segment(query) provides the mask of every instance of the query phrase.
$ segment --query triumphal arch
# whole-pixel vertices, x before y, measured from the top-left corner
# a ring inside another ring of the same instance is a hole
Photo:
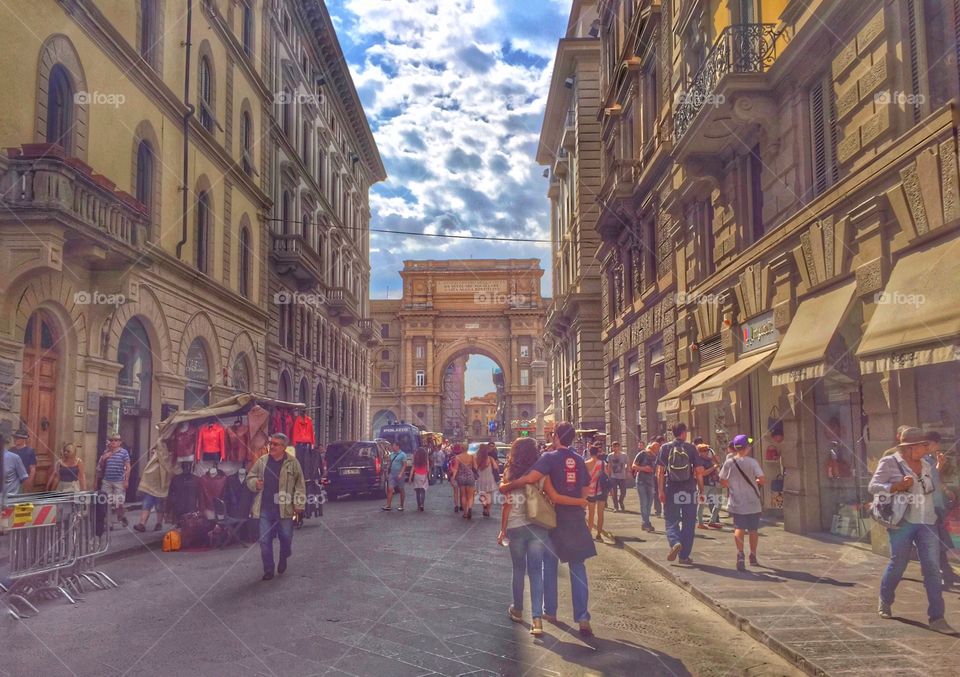
[[[535,418],[544,409],[543,392],[550,393],[543,342],[547,302],[539,293],[543,272],[538,259],[471,259],[465,260],[405,261],[401,274],[404,292],[400,300],[372,302],[374,320],[388,327],[389,340],[372,364],[374,419],[396,417],[425,429],[441,432],[456,440],[474,437],[463,418],[463,371],[468,355],[487,355],[499,367],[494,379],[500,405],[497,429],[490,437],[509,439],[513,421]]]

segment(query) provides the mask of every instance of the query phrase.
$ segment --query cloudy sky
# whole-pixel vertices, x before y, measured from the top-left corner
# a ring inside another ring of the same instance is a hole
[[[565,31],[571,0],[326,0],[390,178],[371,191],[372,227],[417,232],[549,239],[547,183],[534,159],[557,41]],[[371,233],[371,297],[398,298],[400,290],[399,272],[405,259],[544,257],[543,294],[550,294],[548,245],[400,236]]]

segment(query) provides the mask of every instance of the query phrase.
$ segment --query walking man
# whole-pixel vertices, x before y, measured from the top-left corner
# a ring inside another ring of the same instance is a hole
[[[113,507],[117,519],[124,527],[128,526],[128,521],[124,514],[124,510],[131,466],[130,454],[122,445],[122,437],[117,433],[112,433],[108,439],[108,447],[101,456],[98,465],[98,473],[103,480],[101,488],[106,497],[107,505]]]
[[[268,453],[256,461],[247,476],[246,481],[248,489],[257,492],[251,511],[253,517],[259,519],[260,547],[264,574],[261,579],[266,581],[274,578],[273,542],[275,535],[279,541],[279,559],[276,565],[276,573],[283,574],[287,567],[287,561],[292,553],[293,518],[303,514],[306,503],[306,489],[302,468],[294,456],[286,452],[288,437],[282,433],[275,433],[269,437]]]
[[[391,511],[393,497],[395,492],[399,492],[400,505],[398,511],[404,511],[405,491],[405,479],[406,455],[400,448],[399,443],[395,442],[392,445],[392,453],[390,458],[386,492],[386,505],[381,509],[384,511]]]
[[[627,482],[628,464],[627,456],[621,450],[620,442],[613,442],[611,445],[611,450],[607,457],[608,471],[612,492],[613,505],[613,510],[621,512],[625,510],[624,502]]]
[[[19,456],[28,474],[28,478],[21,487],[21,491],[25,493],[33,490],[36,475],[37,459],[35,450],[27,445],[28,435],[27,431],[22,428],[13,433],[14,445],[12,451]]]
[[[633,461],[631,469],[636,478],[636,487],[640,503],[640,509],[642,521],[642,530],[653,533],[655,530],[650,520],[652,504],[657,493],[656,480],[656,461],[657,455],[653,448],[653,441],[645,448],[638,441],[638,452]]]
[[[663,505],[667,537],[671,546],[667,559],[672,562],[679,556],[681,564],[689,565],[693,563],[691,555],[695,535],[696,515],[696,491],[703,492],[702,471],[705,465],[694,446],[686,441],[687,427],[685,423],[677,422],[671,428],[674,439],[660,448],[657,459],[657,477],[659,498]]]
[[[709,465],[703,472],[703,494],[698,502],[697,513],[697,526],[701,529],[711,528],[722,529],[719,518],[722,499],[722,489],[720,485],[719,472],[721,467],[717,455],[707,443],[698,443],[696,447],[701,459]],[[708,525],[704,523],[703,516],[705,510],[710,510],[710,517]]]
[[[721,485],[728,490],[727,509],[734,521],[734,537],[737,550],[737,571],[745,571],[744,554],[744,533],[749,534],[750,555],[749,560],[751,566],[759,566],[757,558],[758,536],[759,523],[762,511],[762,504],[759,486],[764,486],[765,478],[761,466],[750,454],[752,440],[746,435],[740,434],[733,438],[732,442],[736,455],[725,461],[719,475]]]

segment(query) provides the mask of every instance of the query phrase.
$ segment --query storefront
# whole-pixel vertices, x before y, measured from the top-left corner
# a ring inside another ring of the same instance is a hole
[[[143,324],[136,317],[128,321],[120,337],[117,359],[121,366],[117,381],[116,395],[119,399],[118,421],[117,430],[130,454],[131,470],[127,493],[127,501],[136,500],[138,483],[146,453],[150,446],[150,429],[152,417],[153,387],[153,364],[150,340]]]
[[[947,469],[942,475],[951,501],[946,523],[956,545],[960,548],[960,506],[955,499],[960,486],[958,474],[957,439],[960,426],[960,302],[960,257],[955,239],[926,246],[901,257],[892,270],[884,291],[878,296],[862,340],[856,353],[864,376],[864,388],[875,387],[885,396],[881,403],[889,405],[889,413],[876,406],[868,413],[871,419],[892,414],[891,426],[906,424],[941,434]],[[874,467],[884,445],[874,443],[869,446],[869,465]]]
[[[199,337],[190,344],[187,354],[185,375],[187,381],[184,391],[184,409],[194,409],[208,406],[210,402],[210,376],[209,362],[203,341]]]

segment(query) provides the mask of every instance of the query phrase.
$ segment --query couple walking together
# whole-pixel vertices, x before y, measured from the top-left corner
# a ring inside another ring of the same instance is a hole
[[[512,621],[522,622],[524,578],[529,576],[532,625],[531,634],[542,635],[542,619],[557,622],[557,573],[559,561],[569,565],[574,617],[582,636],[592,636],[588,606],[588,585],[585,560],[597,554],[585,516],[585,508],[590,490],[590,478],[582,457],[569,448],[575,437],[575,428],[570,422],[559,422],[553,435],[552,450],[539,455],[536,441],[530,438],[519,438],[512,445],[500,490],[508,497],[502,513],[500,543],[508,538],[513,568],[513,603],[508,611]],[[529,484],[538,484],[554,505],[556,516],[556,527],[548,530],[534,523],[526,512],[524,487]]]

